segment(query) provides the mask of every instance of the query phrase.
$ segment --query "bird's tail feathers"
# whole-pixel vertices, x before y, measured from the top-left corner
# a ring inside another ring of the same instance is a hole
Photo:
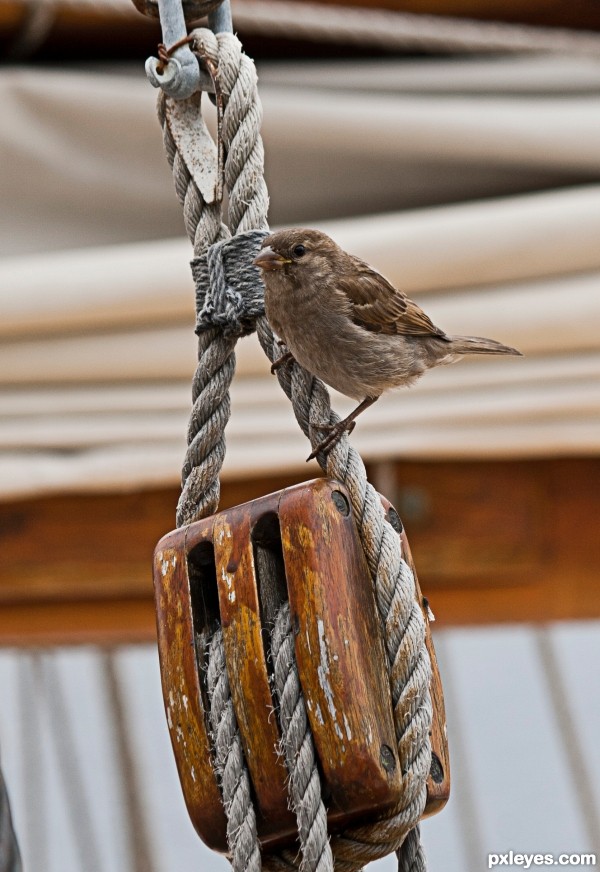
[[[522,356],[521,352],[514,348],[503,344],[495,340],[481,337],[463,336],[450,336],[453,352],[459,354],[492,354]]]

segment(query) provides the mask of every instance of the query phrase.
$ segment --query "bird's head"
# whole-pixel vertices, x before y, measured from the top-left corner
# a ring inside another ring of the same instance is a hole
[[[253,262],[257,266],[265,273],[283,270],[285,274],[291,276],[299,272],[305,273],[326,266],[333,253],[337,252],[338,247],[329,236],[319,231],[308,229],[294,228],[275,232],[264,239],[261,250]]]

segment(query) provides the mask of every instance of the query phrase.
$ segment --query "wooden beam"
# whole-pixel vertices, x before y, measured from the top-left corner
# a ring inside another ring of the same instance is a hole
[[[600,586],[597,582],[600,559],[600,539],[597,529],[600,512],[600,458],[551,459],[547,460],[424,463],[404,462],[391,465],[386,488],[379,485],[394,502],[404,522],[423,589],[438,620],[437,626],[505,621],[543,621],[562,618],[600,617]],[[70,495],[0,504],[0,644],[27,644],[92,641],[117,642],[155,638],[151,572],[152,554],[157,540],[174,526],[176,489],[131,494]],[[302,476],[257,479],[222,485],[222,508],[235,505],[302,480]]]
[[[412,13],[499,21],[571,28],[600,29],[600,11],[595,0],[572,0],[568,4],[561,0],[529,0],[525,3],[520,0],[317,0],[325,4],[385,9]],[[301,4],[303,0],[296,0]]]
[[[154,52],[161,36],[157,20],[140,14],[132,3],[122,5],[108,2],[76,3],[59,0],[53,6],[53,18],[43,41],[33,49],[35,58],[65,62],[78,58],[112,59],[116,58],[143,59],[149,52]],[[516,0],[318,0],[326,5],[351,6],[425,14],[429,14],[577,29],[600,30],[600,8],[595,0],[530,0],[526,3]],[[322,46],[307,39],[302,40],[278,32],[270,36],[238,28],[247,53],[258,59],[271,57],[286,58],[291,53],[297,57],[323,56],[334,57],[344,52],[343,46],[332,44]],[[15,50],[19,58],[19,36],[29,24],[30,6],[23,0],[0,0],[0,47],[6,55]],[[353,43],[344,50],[354,57],[375,52],[372,46],[363,51]],[[301,17],[303,0],[297,0]]]
[[[396,464],[392,486],[396,491],[397,508],[405,524],[422,586],[441,625],[517,621],[539,621],[600,616],[600,587],[597,583],[600,554],[600,537],[597,532],[600,506],[600,459],[567,459],[463,463],[422,463]]]

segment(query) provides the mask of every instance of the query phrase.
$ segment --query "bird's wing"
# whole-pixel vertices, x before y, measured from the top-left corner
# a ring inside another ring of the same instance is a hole
[[[384,334],[431,335],[442,337],[446,335],[440,328],[436,327],[425,313],[401,291],[395,288],[386,278],[360,259],[353,257],[352,270],[336,276],[338,292],[342,293],[350,304],[350,316],[355,323],[367,330]]]

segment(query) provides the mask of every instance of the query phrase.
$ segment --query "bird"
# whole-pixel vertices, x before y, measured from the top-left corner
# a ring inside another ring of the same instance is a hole
[[[265,238],[253,264],[259,268],[264,285],[265,313],[282,349],[287,349],[273,362],[272,372],[294,361],[337,391],[360,402],[348,416],[335,424],[322,424],[325,436],[307,460],[332,449],[343,433],[352,431],[358,416],[388,390],[411,385],[430,368],[454,362],[467,354],[521,355],[520,351],[495,340],[481,337],[449,335],[436,325],[418,305],[369,264],[344,250],[324,232],[306,227],[277,230]]]

